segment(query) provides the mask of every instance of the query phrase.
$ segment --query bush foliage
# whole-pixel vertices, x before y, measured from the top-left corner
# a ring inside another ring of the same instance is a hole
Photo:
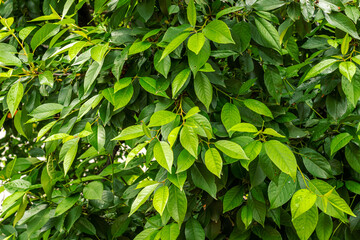
[[[358,101],[360,97],[359,4],[356,0],[259,0],[223,1],[129,0],[1,0],[0,5],[1,24],[0,39],[1,127],[7,133],[0,139],[2,160],[0,175],[3,183],[0,189],[10,195],[2,202],[0,230],[0,239],[111,239],[160,240],[185,239],[195,240],[248,239],[358,239],[360,227],[360,198],[360,119]]]

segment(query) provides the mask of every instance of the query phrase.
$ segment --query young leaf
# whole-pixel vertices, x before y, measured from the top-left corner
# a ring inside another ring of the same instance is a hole
[[[145,203],[145,202],[150,196],[157,187],[159,184],[160,183],[156,183],[149,186],[147,186],[141,190],[135,199],[131,206],[131,209],[129,215],[130,216],[139,209],[139,207]]]
[[[226,44],[231,43],[235,43],[231,35],[231,33],[228,27],[223,21],[219,20],[214,20],[207,24],[206,26],[203,30],[203,34],[210,40],[217,43]]]
[[[285,173],[290,175],[293,179],[296,179],[297,168],[297,164],[296,159],[294,155],[290,149],[287,146],[276,140],[272,140],[264,143],[265,150],[267,154],[271,160],[279,169]]]
[[[162,126],[167,124],[175,120],[177,114],[174,113],[169,111],[163,110],[155,112],[152,116],[151,116],[149,125],[148,125],[149,127]]]
[[[65,142],[60,151],[59,157],[60,161],[63,161],[64,173],[65,177],[71,166],[74,160],[77,153],[79,138],[75,138]]]
[[[181,44],[185,41],[185,40],[190,34],[190,32],[184,32],[182,33],[171,41],[165,48],[160,59],[160,61],[162,60],[172,52]]]
[[[273,118],[273,116],[271,112],[267,106],[263,103],[257,100],[253,99],[247,99],[245,100],[244,101],[244,105],[251,110],[257,113],[268,117]]]
[[[157,142],[154,147],[154,155],[157,162],[169,172],[171,173],[172,166],[173,162],[173,152],[170,147],[168,143],[161,141],[162,142]]]
[[[177,169],[176,173],[179,173],[185,171],[192,166],[195,161],[195,159],[186,149],[182,150],[177,159]]]
[[[340,73],[350,81],[352,81],[353,76],[355,75],[356,69],[356,65],[352,62],[341,62],[339,65],[339,69]]]
[[[145,133],[143,131],[142,125],[134,125],[124,129],[118,136],[112,139],[113,140],[119,140],[121,141],[128,140],[140,137],[145,135]]]
[[[228,130],[231,132],[236,131],[241,132],[254,133],[258,132],[257,128],[252,124],[248,123],[239,123],[234,125]]]
[[[292,196],[291,205],[291,211],[292,219],[294,219],[298,217],[312,208],[315,203],[317,199],[317,196],[313,193],[308,190],[309,189],[301,189],[297,191],[296,191],[294,195]]]
[[[189,38],[187,46],[188,46],[188,49],[195,53],[197,55],[198,55],[203,46],[205,42],[205,37],[203,33],[195,33]]]
[[[19,79],[16,83],[12,85],[8,93],[6,98],[6,102],[8,106],[10,112],[13,118],[14,116],[16,111],[22,99],[24,92],[23,86]]]
[[[180,135],[180,142],[183,147],[193,156],[197,159],[198,151],[198,144],[199,144],[197,135],[195,132],[194,128],[185,125],[181,130]]]
[[[190,75],[190,69],[187,68],[187,69],[182,70],[174,79],[171,86],[172,88],[172,98],[174,99],[177,94],[181,89],[184,85],[188,79]]]
[[[189,0],[187,10],[187,17],[190,24],[195,27],[196,23],[196,10],[194,2],[194,0]]]
[[[162,215],[167,203],[169,196],[169,190],[167,186],[165,185],[157,189],[154,195],[153,201],[153,205],[156,211],[158,211],[160,215]]]
[[[223,164],[222,159],[218,151],[214,148],[211,148],[207,150],[205,154],[205,164],[209,171],[213,173],[215,175],[220,178],[222,176],[220,176],[222,169]]]
[[[226,140],[220,140],[216,142],[215,141],[215,146],[221,151],[225,154],[232,158],[239,159],[248,159],[244,151],[240,145],[234,142]]]
[[[338,61],[339,60],[333,59],[327,59],[323,60],[310,69],[309,73],[308,71],[307,73],[303,79],[303,81],[305,81],[318,75],[328,68],[332,66],[334,63]]]

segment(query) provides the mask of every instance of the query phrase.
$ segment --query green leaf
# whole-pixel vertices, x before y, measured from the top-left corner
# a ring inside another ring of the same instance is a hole
[[[348,181],[346,181],[345,184],[346,188],[350,191],[356,194],[360,194],[360,183],[350,180]]]
[[[172,130],[171,131],[168,136],[168,141],[169,143],[171,148],[172,148],[177,139],[179,132],[181,128],[181,126],[180,126],[178,127],[177,127]]]
[[[189,50],[190,50],[196,54],[197,55],[198,55],[204,44],[206,39],[203,33],[194,33],[189,39],[187,45]]]
[[[229,131],[233,126],[241,122],[240,112],[236,106],[236,105],[230,103],[226,103],[223,107],[221,111],[221,120],[224,126],[229,133],[229,134],[231,138],[232,133],[233,132]]]
[[[43,43],[50,38],[54,36],[59,32],[60,28],[60,26],[56,24],[50,23],[46,23],[48,24],[43,25],[34,35],[31,40],[31,41],[30,45],[34,52],[35,50],[35,49]]]
[[[205,36],[206,37],[210,40],[217,43],[226,44],[231,43],[235,43],[231,35],[231,33],[228,27],[223,21],[219,20],[214,20],[207,24],[203,31],[202,31]]]
[[[259,33],[263,40],[265,42],[269,45],[268,46],[273,48],[279,52],[281,51],[280,40],[279,34],[278,32],[273,25],[264,19],[262,18],[255,17],[255,24]]]
[[[58,216],[64,213],[70,209],[78,200],[79,199],[79,195],[72,195],[74,196],[66,197],[59,203],[59,204],[56,208],[55,212],[55,216]]]
[[[332,171],[331,166],[327,159],[321,155],[321,154],[314,150],[309,148],[302,148],[300,151],[305,166],[308,171],[313,175],[320,178],[326,178],[324,179],[331,178],[332,176]]]
[[[340,73],[350,81],[352,81],[353,76],[355,75],[356,69],[356,65],[352,62],[341,62],[339,65],[339,69]]]
[[[282,91],[284,87],[283,86],[283,82],[279,72],[276,68],[269,67],[265,72],[264,77],[264,81],[267,89],[271,96],[275,99],[277,104],[279,104],[281,99]]]
[[[4,51],[0,51],[0,65],[7,66],[14,66],[21,67],[22,65],[21,61],[11,53]]]
[[[154,57],[154,66],[156,70],[166,78],[167,78],[169,72],[171,67],[171,60],[169,56],[167,56],[160,61],[160,58],[162,54],[162,51],[157,51]]]
[[[160,237],[161,235],[161,240],[176,240],[178,237],[180,233],[180,227],[179,225],[175,223],[171,223],[171,224],[164,226],[161,232]]]
[[[337,135],[332,139],[330,147],[331,155],[332,156],[338,151],[342,148],[346,146],[352,139],[353,137],[348,133],[341,133]]]
[[[219,18],[230,13],[236,12],[241,10],[245,7],[241,6],[232,6],[234,7],[229,7],[222,10],[216,14],[216,19],[220,19]]]
[[[104,127],[100,124],[99,123],[93,127],[92,130],[93,133],[87,137],[90,143],[98,152],[99,153],[105,145],[106,135],[106,133]]]
[[[167,175],[167,179],[182,191],[183,191],[183,187],[187,178],[187,172],[182,172],[178,174],[174,173],[170,174],[169,172]]]
[[[360,162],[357,160],[360,159],[360,147],[354,143],[350,142],[345,148],[345,156],[347,161],[352,169],[359,173],[360,173]]]
[[[277,137],[284,138],[286,137],[282,135],[275,131],[274,129],[270,128],[266,128],[263,132],[263,134],[272,136]]]
[[[318,220],[318,211],[316,206],[315,205],[306,212],[296,218],[292,220],[294,227],[300,240],[305,240],[309,239],[309,238],[314,231],[316,227]]]
[[[145,202],[150,196],[157,187],[160,184],[158,183],[154,184],[153,184],[142,189],[136,197],[134,201],[131,206],[131,209],[129,215],[130,216],[139,209],[139,207],[145,203]]]
[[[212,86],[208,78],[205,74],[201,73],[199,74],[197,74],[194,81],[194,87],[195,93],[199,100],[204,104],[208,111],[212,100],[213,90]]]
[[[273,181],[271,181],[268,188],[268,192],[271,209],[274,209],[283,205],[290,200],[296,189],[296,181],[295,181],[288,175],[284,173],[281,173],[277,182],[277,184]]]
[[[330,216],[329,216],[322,212],[319,216],[318,218],[318,222],[316,228],[316,234],[319,239],[320,240],[329,240],[333,232],[333,222]]]
[[[349,34],[353,37],[357,39],[360,39],[360,38],[357,32],[355,24],[346,16],[343,14],[339,12],[333,12],[330,14],[325,14],[325,18],[328,22],[330,24]]]
[[[54,82],[53,75],[51,71],[47,71],[43,72],[43,73],[39,75],[39,78],[40,84],[45,85],[47,85],[51,87],[52,88],[54,84]]]
[[[195,161],[195,157],[192,156],[187,150],[183,149],[180,153],[177,159],[177,169],[176,173],[179,173],[185,171],[191,167]]]
[[[200,111],[199,107],[196,106],[192,108],[187,112],[185,117],[183,117],[183,119],[187,119],[191,117],[200,112]]]
[[[253,217],[253,213],[252,209],[249,208],[248,205],[246,205],[241,208],[241,219],[244,224],[245,224],[245,228],[247,229],[250,225],[252,222]]]
[[[309,73],[308,71],[307,73],[303,79],[303,81],[305,81],[318,75],[328,68],[332,66],[334,63],[338,61],[339,60],[333,59],[327,59],[323,60],[310,69]]]
[[[115,88],[109,88],[105,89],[102,91],[102,95],[115,107],[114,110],[124,107],[130,102],[132,98],[134,93],[134,89],[132,84],[131,84],[126,87],[122,89],[117,91],[115,94],[114,89]]]
[[[221,151],[225,154],[232,158],[239,159],[248,159],[244,151],[240,145],[234,142],[226,140],[220,140],[216,142],[215,141],[215,146]]]
[[[330,208],[334,208],[339,210],[352,216],[356,216],[354,214],[348,205],[343,198],[341,198],[331,185],[321,180],[317,179],[312,179],[314,180],[311,180],[309,185],[310,191],[311,191],[318,195],[317,206],[324,212],[330,215],[329,209],[331,212]]]
[[[153,43],[151,43],[147,41],[137,41],[139,42],[134,42],[129,49],[128,56],[133,55],[138,53],[143,52],[150,48],[152,44]]]
[[[129,86],[132,82],[132,78],[128,77],[120,79],[114,84],[114,93],[118,92],[118,91],[123,89]]]
[[[167,186],[165,185],[157,189],[154,195],[153,201],[153,205],[156,211],[158,211],[160,215],[162,215],[167,203],[169,196],[169,190]]]
[[[151,116],[149,125],[148,125],[149,127],[162,126],[174,121],[177,116],[178,115],[174,113],[169,111],[163,110],[155,112],[152,116]]]
[[[93,181],[86,185],[83,190],[83,194],[84,198],[89,199],[97,199],[101,201],[104,188],[103,183],[99,181]]]
[[[45,139],[44,142],[48,142],[62,139],[66,138],[71,137],[71,135],[64,133],[56,133],[58,134],[54,134]]]
[[[37,119],[45,119],[51,116],[61,112],[64,107],[63,105],[55,103],[46,103],[44,104],[43,104],[34,109],[29,115]]]
[[[199,221],[193,218],[191,218],[186,222],[185,229],[185,235],[186,239],[199,240],[205,240],[205,232]]]
[[[194,2],[194,0],[189,0],[187,8],[187,17],[190,24],[195,27],[196,23],[196,10]]]
[[[169,172],[171,173],[172,166],[174,157],[173,156],[173,152],[168,143],[161,141],[162,142],[157,142],[154,147],[154,155],[157,162]]]
[[[180,191],[177,187],[171,185],[170,190],[169,199],[167,205],[167,209],[170,214],[170,215],[177,223],[181,224],[184,220],[187,209],[187,199],[184,191]]]
[[[117,137],[116,137],[111,140],[117,140],[121,141],[128,140],[140,137],[145,135],[145,133],[143,131],[142,125],[136,125],[125,128]]]
[[[102,67],[102,61],[101,63],[94,61],[90,66],[87,71],[85,75],[84,84],[84,90],[86,94],[90,89],[96,79],[99,74]]]
[[[296,159],[294,155],[290,149],[287,146],[276,140],[271,140],[269,141],[264,143],[264,145],[266,153],[274,164],[283,172],[289,175],[295,180],[296,178],[297,168],[297,164]]]
[[[187,68],[187,69],[182,70],[174,79],[171,86],[172,90],[172,98],[174,99],[177,94],[182,88],[189,78],[190,74],[190,69]]]
[[[64,173],[65,177],[71,166],[74,160],[77,153],[79,138],[75,138],[65,142],[60,151],[59,157],[60,161],[63,161]]]
[[[226,192],[224,196],[223,203],[223,213],[227,212],[241,205],[243,201],[244,190],[242,186],[237,185]]]
[[[137,145],[137,146],[133,148],[127,156],[125,164],[125,169],[126,167],[132,159],[133,160],[136,156],[148,143],[147,142],[145,143],[141,143]]]
[[[62,19],[65,17],[70,8],[74,2],[76,0],[67,0],[64,5],[64,7],[62,13]]]
[[[190,34],[190,32],[184,32],[182,33],[171,41],[165,48],[160,59],[160,61],[162,60],[172,52],[181,44],[185,41],[185,40]]]
[[[47,124],[43,127],[42,127],[38,133],[37,138],[36,142],[37,141],[38,141],[53,127],[56,123],[56,121],[53,121]]]
[[[257,128],[252,124],[248,123],[239,123],[237,124],[236,124],[229,129],[229,131],[236,131],[241,132],[254,133],[258,132]]]
[[[183,147],[194,157],[197,159],[198,151],[198,147],[199,141],[196,133],[195,132],[194,128],[186,125],[181,129],[180,134],[180,142]]]
[[[100,64],[102,64],[105,55],[109,48],[109,43],[105,43],[107,44],[99,45],[94,46],[96,47],[91,48],[91,56],[94,60]]]
[[[198,54],[196,54],[192,51],[187,51],[188,58],[188,62],[191,70],[192,71],[194,76],[196,76],[196,75],[201,68],[205,65],[208,60],[210,56],[211,51],[209,39],[208,41],[206,38],[203,46]]]
[[[220,178],[222,176],[220,176],[222,169],[223,164],[222,159],[218,151],[214,148],[210,148],[206,151],[205,156],[205,164],[209,171],[213,173],[215,175]]]
[[[217,187],[215,183],[215,179],[214,175],[210,173],[204,165],[200,165],[194,164],[191,168],[191,176],[195,186],[204,190],[208,193],[209,193],[212,198],[216,199],[216,197]]]
[[[268,117],[273,118],[273,116],[271,112],[267,106],[263,103],[257,100],[253,99],[247,99],[245,100],[244,101],[244,105],[251,110],[257,113]]]
[[[341,51],[342,55],[346,55],[349,49],[349,43],[350,43],[352,39],[351,38],[347,33],[343,39],[341,46]]]
[[[313,207],[316,201],[317,197],[314,193],[310,192],[308,189],[301,189],[297,191],[296,191],[291,200],[291,211],[292,219],[294,219],[300,216],[309,210]]]
[[[13,84],[8,92],[6,99],[6,102],[7,104],[12,117],[14,117],[16,111],[23,97],[24,91],[23,86],[19,80],[14,84]]]

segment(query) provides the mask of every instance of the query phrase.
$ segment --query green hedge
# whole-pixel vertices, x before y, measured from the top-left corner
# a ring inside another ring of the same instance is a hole
[[[160,240],[318,239],[358,239],[360,227],[360,198],[360,119],[358,101],[360,97],[359,4],[356,0],[267,0],[223,1],[129,0],[2,0],[0,4],[1,27],[0,34],[0,93],[1,125],[6,134],[0,139],[2,192],[10,194],[2,203],[0,229],[0,239],[111,239]]]

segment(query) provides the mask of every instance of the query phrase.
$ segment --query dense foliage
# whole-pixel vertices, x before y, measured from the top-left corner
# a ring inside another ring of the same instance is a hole
[[[0,5],[1,24],[0,37],[1,128],[7,133],[0,139],[2,160],[0,179],[4,182],[0,189],[10,195],[2,202],[0,230],[0,239],[111,239],[161,240],[183,239],[198,240],[211,239],[358,239],[360,232],[360,164],[360,109],[357,103],[360,97],[359,4],[356,0],[259,0],[223,1],[129,0],[1,0]]]

